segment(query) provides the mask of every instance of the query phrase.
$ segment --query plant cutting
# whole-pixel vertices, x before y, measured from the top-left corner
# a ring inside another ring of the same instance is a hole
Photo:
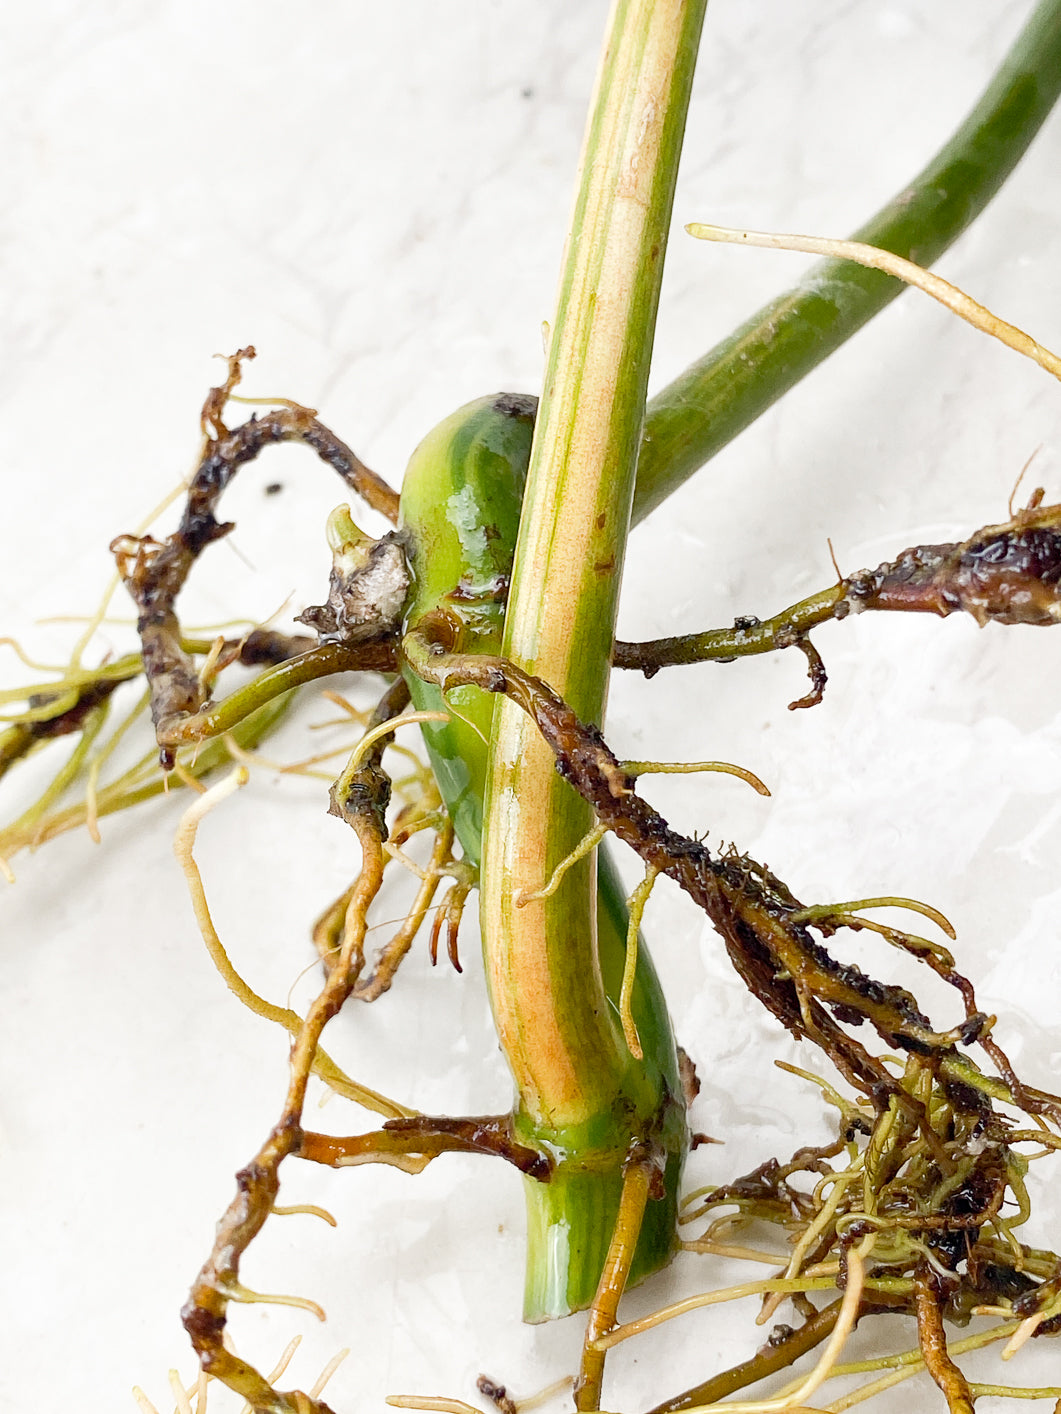
[[[988,1122],[989,1101],[1011,1104],[1048,1121],[1053,1101],[1019,1081],[1000,1052],[988,1050],[1000,1073],[992,1080],[958,1048],[994,1044],[990,1021],[943,947],[888,926],[888,941],[924,959],[963,992],[965,1016],[958,1028],[933,1029],[910,993],[897,985],[882,990],[851,966],[832,963],[807,933],[811,925],[827,938],[840,926],[869,927],[856,905],[804,906],[769,872],[741,853],[721,857],[667,830],[634,787],[645,765],[613,756],[595,731],[612,637],[615,581],[632,491],[654,302],[651,283],[631,302],[633,354],[623,342],[611,345],[609,380],[619,366],[631,386],[614,389],[619,412],[600,393],[586,400],[604,414],[602,426],[589,434],[565,411],[565,382],[559,373],[576,348],[575,377],[591,381],[593,326],[607,300],[578,298],[588,280],[607,290],[609,270],[588,275],[576,258],[551,332],[552,372],[530,452],[525,510],[510,577],[501,560],[492,586],[478,577],[442,578],[433,604],[404,612],[401,550],[416,566],[416,526],[407,518],[404,546],[393,537],[370,542],[343,513],[331,520],[333,580],[326,603],[302,616],[320,644],[236,640],[217,647],[183,637],[174,603],[192,562],[222,532],[213,512],[228,478],[267,443],[292,437],[324,452],[356,489],[387,509],[383,491],[339,442],[301,408],[235,427],[224,405],[241,372],[241,358],[204,410],[204,457],[177,535],[163,542],[124,537],[115,547],[139,615],[153,715],[166,763],[191,776],[201,768],[192,756],[181,763],[177,748],[217,735],[277,701],[303,678],[339,667],[393,671],[403,660],[416,693],[421,682],[442,694],[413,715],[437,734],[460,730],[485,737],[475,716],[491,718],[492,757],[485,784],[484,947],[503,1042],[521,1095],[513,1118],[431,1120],[383,1099],[342,1072],[318,1047],[320,1032],[346,996],[373,979],[363,970],[368,898],[378,890],[387,845],[435,828],[438,842],[424,880],[456,879],[447,921],[453,923],[468,876],[452,856],[456,816],[446,824],[432,785],[420,776],[394,831],[384,822],[388,786],[381,753],[391,727],[406,711],[397,679],[331,796],[335,812],[358,832],[365,856],[361,876],[320,921],[318,943],[328,966],[327,984],[305,1019],[271,1010],[246,987],[244,999],[296,1033],[293,1073],[283,1117],[242,1179],[186,1317],[207,1369],[264,1408],[288,1408],[295,1396],[282,1395],[221,1341],[229,1300],[256,1299],[239,1274],[242,1251],[268,1218],[279,1167],[291,1155],[343,1167],[373,1159],[420,1167],[453,1148],[508,1159],[525,1173],[531,1199],[531,1314],[554,1314],[566,1306],[592,1306],[581,1364],[579,1404],[598,1408],[616,1307],[628,1275],[661,1262],[674,1235],[669,1219],[685,1129],[666,1036],[649,1041],[649,1021],[659,1022],[657,999],[634,930],[614,929],[626,949],[621,969],[607,962],[590,926],[597,890],[588,850],[602,826],[636,847],[648,871],[680,878],[725,937],[739,971],[770,1011],[793,1031],[813,1037],[863,1098],[843,1100],[839,1150],[825,1144],[814,1162],[824,1165],[844,1148],[851,1167],[835,1170],[834,1193],[862,1181],[864,1207],[799,1210],[821,1244],[817,1265],[839,1264],[808,1277],[797,1264],[782,1282],[842,1281],[845,1294],[829,1321],[802,1308],[798,1335],[820,1335],[832,1367],[865,1293],[885,1292],[892,1306],[915,1316],[923,1351],[938,1351],[940,1267],[950,1271],[931,1232],[977,1230],[996,1219],[1008,1183],[1015,1182],[1009,1150]],[[89,763],[109,692],[100,679],[61,680],[48,701],[33,700],[8,739],[12,761],[47,738],[37,721],[84,729],[73,773]],[[379,1132],[348,1139],[308,1130],[301,1116],[310,1069],[388,1120]],[[1020,543],[1052,523],[1037,508],[937,549],[935,569],[970,556],[994,565],[988,547]],[[282,660],[233,703],[209,706],[211,678],[234,652]],[[843,593],[834,601],[886,608],[882,592],[913,563],[932,557],[897,545],[878,583],[842,576]],[[578,460],[549,450],[551,437],[598,454],[598,475],[619,476],[619,490],[589,488],[555,495]],[[685,385],[649,409],[641,461],[650,469],[664,444],[666,419],[695,401]],[[568,535],[582,536],[582,553],[562,549],[558,560],[576,589],[560,598],[588,616],[572,659],[572,631],[549,596],[559,573],[550,558]],[[842,1029],[866,1020],[891,1047],[922,1058],[898,1079]],[[581,202],[579,257],[608,249],[608,220],[598,246],[588,214],[608,204],[594,191],[592,161]],[[436,468],[440,505],[468,489],[474,480],[442,437],[443,458]],[[759,638],[760,646],[802,646],[820,689],[820,664],[791,613]],[[769,1216],[779,1188],[715,1190],[714,1201],[746,1200],[751,1217]],[[507,609],[500,654],[467,650],[499,604]],[[896,1227],[891,1205],[921,1194],[933,1205],[921,1224]],[[390,980],[412,935],[400,928],[374,976]],[[865,315],[886,288],[852,275],[851,297]],[[628,131],[644,136],[654,115],[673,109],[655,97],[639,114],[627,115]],[[194,894],[205,935],[227,965],[201,889]],[[194,818],[183,829],[181,854],[195,890]],[[855,1134],[869,1138],[877,1175],[867,1188]],[[529,421],[529,408],[491,404],[476,415]],[[653,672],[666,660],[632,647],[625,665]],[[1027,1303],[1038,1276],[1048,1299],[1049,1270],[1035,1271],[1018,1294],[993,1295]],[[650,269],[659,264],[661,240],[649,232],[637,253]],[[817,307],[818,286],[791,304],[797,326]],[[17,839],[36,838],[53,802],[48,798]],[[403,606],[401,645],[381,657],[381,642],[394,639],[395,604]],[[605,150],[624,154],[623,137],[605,143],[606,118],[590,128]],[[657,1217],[646,1255],[636,1252],[646,1213]],[[666,226],[658,195],[634,199]],[[640,91],[636,70],[622,75],[623,100]],[[1035,568],[1006,562],[1018,590]],[[619,276],[617,291],[640,290],[642,275]],[[513,699],[504,709],[487,709],[484,691]],[[611,61],[631,63],[621,29]],[[463,713],[448,704],[452,688],[470,694]],[[97,782],[85,799],[90,819],[99,815]],[[581,504],[583,529],[571,531],[567,516]],[[1018,1317],[1045,1324],[1045,1305]],[[760,624],[738,624],[741,646]],[[688,34],[673,51],[689,64]],[[947,1391],[953,1409],[966,1397],[957,1386]],[[1048,1258],[1023,1253],[1021,1271]],[[938,579],[939,594],[956,593],[951,580]],[[648,889],[632,894],[635,918]]]

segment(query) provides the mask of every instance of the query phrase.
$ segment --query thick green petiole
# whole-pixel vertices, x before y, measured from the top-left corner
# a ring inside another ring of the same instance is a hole
[[[504,656],[549,683],[585,722],[603,722],[618,593],[630,518],[657,304],[676,174],[705,0],[617,0],[612,13],[587,131],[531,455],[505,623]],[[680,1099],[632,1055],[609,1000],[596,933],[596,879],[591,857],[572,863],[553,891],[549,882],[595,824],[592,812],[557,774],[551,754],[524,715],[505,700],[495,706],[484,818],[481,911],[487,977],[497,1031],[519,1091],[518,1129],[525,1142],[553,1147],[560,1159],[549,1185],[532,1194],[527,1314],[532,1318],[592,1302],[618,1215],[624,1168],[631,1143],[646,1143],[664,1170],[658,1192],[676,1184],[686,1131],[669,1120]],[[672,1199],[650,1205],[635,1264],[643,1273],[669,1260],[675,1238],[653,1221]]]
[[[401,514],[415,584],[405,619],[409,628],[428,617],[442,615],[464,650],[486,654],[500,652],[506,600],[533,431],[536,400],[502,395],[483,399],[458,411],[429,433],[413,455],[403,483]],[[526,1180],[531,1249],[545,1256],[528,1267],[527,1312],[536,1317],[555,1315],[585,1304],[599,1275],[602,1241],[606,1248],[622,1175],[613,1172],[603,1186],[587,1150],[601,1147],[601,1133],[570,1134],[567,1140],[583,1154],[579,1165],[562,1165],[548,1185]],[[450,711],[449,723],[423,727],[434,770],[467,859],[479,864],[488,743],[495,699],[473,687],[454,688],[445,698],[407,665],[406,675],[416,707]],[[643,1252],[669,1252],[673,1241],[679,1157],[684,1147],[684,1126],[676,1052],[664,998],[646,946],[641,939],[631,1010],[643,1047],[647,1095],[675,1097],[666,1114],[667,1140],[673,1171],[667,1177],[665,1200],[649,1204]],[[598,950],[607,1008],[618,1022],[628,923],[623,887],[607,851],[598,851]],[[564,1216],[573,1205],[588,1219],[574,1229]],[[639,1254],[633,1277],[640,1275],[646,1260]]]

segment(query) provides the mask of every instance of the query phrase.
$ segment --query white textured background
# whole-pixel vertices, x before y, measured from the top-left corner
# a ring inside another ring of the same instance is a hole
[[[107,541],[136,522],[189,468],[213,353],[257,344],[246,391],[301,399],[394,481],[423,431],[467,399],[498,389],[535,391],[604,6],[599,0],[286,4],[108,0],[93,8],[47,0],[0,17],[1,218],[0,625],[46,661],[64,658],[72,630],[34,620],[92,607],[109,574]],[[72,837],[17,862],[18,886],[3,889],[0,1165],[5,1353],[0,1366],[0,1408],[129,1411],[134,1381],[165,1407],[167,1367],[192,1368],[176,1313],[242,1165],[278,1112],[286,1042],[233,1003],[206,962],[169,849],[176,809],[163,803],[106,823],[103,846]],[[654,796],[675,820],[763,857],[808,901],[892,892],[928,897],[950,915],[999,1036],[1032,1082],[1056,1086],[1061,985],[1057,967],[1061,642],[1042,631],[866,615],[818,634],[832,682],[813,714],[784,711],[804,684],[798,655],[616,684],[609,733],[621,754],[739,759],[774,788],[768,803],[731,781],[657,785]],[[827,535],[845,571],[1000,518],[1018,469],[1041,443],[1032,481],[1061,499],[1059,395],[1045,375],[909,295],[724,453],[633,537],[621,632],[646,637],[769,613],[830,581]],[[1031,7],[988,0],[712,0],[676,217],[843,234],[903,185],[964,114]],[[337,1234],[308,1218],[275,1219],[244,1265],[248,1285],[317,1296],[330,1321],[259,1306],[234,1313],[239,1348],[266,1365],[296,1330],[307,1338],[287,1383],[306,1384],[341,1345],[355,1350],[328,1393],[337,1410],[377,1408],[389,1390],[474,1396],[474,1374],[485,1369],[523,1394],[574,1367],[581,1323],[520,1325],[520,1181],[496,1165],[454,1157],[414,1180],[393,1172],[286,1170],[285,1200],[324,1201],[341,1220]],[[694,1122],[728,1142],[693,1156],[692,1178],[716,1182],[797,1145],[819,1122],[819,1102],[769,1061],[798,1054],[746,997],[699,918],[661,886],[647,928],[675,996],[679,1033],[705,1079]],[[203,831],[201,862],[223,937],[258,989],[280,1001],[310,959],[307,925],[355,867],[349,835],[323,814],[323,787],[264,774]],[[337,1022],[329,1044],[359,1077],[430,1111],[505,1109],[509,1084],[489,1031],[471,939],[464,978],[428,968],[421,944],[389,999]],[[185,617],[205,622],[321,597],[324,517],[338,493],[307,453],[285,448],[245,473],[224,506],[240,528],[194,575]],[[980,224],[941,262],[941,271],[1055,348],[1061,345],[1061,125],[1054,120]],[[802,257],[704,247],[676,233],[662,305],[656,381],[660,383],[797,275]],[[634,1411],[743,1356],[762,1339],[751,1304],[694,1315],[611,1356],[606,1407]],[[628,1300],[631,1312],[738,1274],[689,1260]],[[1037,1348],[1010,1376],[1056,1379],[1057,1354]],[[316,708],[272,751],[296,757]],[[5,818],[17,808],[12,780],[0,798]],[[928,988],[942,1021],[955,1008]],[[2,680],[25,675],[8,653]],[[884,1408],[910,1408],[909,1386]]]

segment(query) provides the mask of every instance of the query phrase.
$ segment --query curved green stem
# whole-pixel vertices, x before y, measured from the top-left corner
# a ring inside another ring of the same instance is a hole
[[[902,291],[902,283],[890,276],[831,258],[816,264],[792,290],[770,303],[662,390],[649,404],[639,465],[633,516],[639,521]],[[932,264],[978,216],[1020,160],[1061,93],[1061,0],[1041,0],[975,107],[946,144],[910,184],[854,233],[853,239],[892,251],[925,266]]]

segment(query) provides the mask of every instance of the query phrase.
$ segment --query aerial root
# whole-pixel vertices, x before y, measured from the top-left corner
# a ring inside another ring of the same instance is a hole
[[[155,1406],[140,1387],[134,1385],[131,1392],[134,1400],[143,1414],[160,1414]]]
[[[856,1132],[860,1128],[868,1126],[872,1119],[872,1113],[857,1104],[844,1099],[836,1088],[823,1078],[783,1060],[775,1059],[774,1064],[777,1068],[806,1080],[820,1089],[825,1099],[840,1111],[842,1132]]]
[[[163,765],[171,765],[175,747],[187,738],[181,732],[201,733],[205,688],[183,643],[175,603],[192,568],[206,546],[230,533],[232,526],[215,518],[219,498],[240,467],[255,459],[267,445],[296,440],[314,449],[365,502],[396,522],[399,496],[308,410],[293,403],[229,430],[224,420],[224,408],[245,359],[254,355],[249,347],[230,357],[228,378],[208,394],[202,413],[203,441],[199,464],[190,480],[184,513],[178,529],[163,542],[144,535],[120,535],[111,543],[121,577],[141,616],[141,645],[152,693],[153,714]],[[304,654],[329,660],[355,654],[345,666],[367,666],[357,660],[360,650],[378,647],[390,668],[394,669],[393,624],[380,623],[376,643],[357,644],[325,644]]]
[[[791,646],[803,653],[807,664],[807,675],[810,681],[810,687],[806,694],[788,703],[788,710],[792,711],[811,708],[821,704],[828,678],[823,659],[815,646],[805,634],[793,636],[787,644],[778,646]]]
[[[432,962],[437,960],[437,945],[443,927],[447,927],[447,953],[459,972],[458,931],[466,898],[477,878],[476,870],[453,855],[454,828],[441,803],[434,779],[416,756],[393,743],[393,734],[401,725],[422,720],[448,720],[447,713],[403,713],[409,699],[405,683],[399,677],[383,696],[331,791],[331,812],[355,824],[357,809],[368,808],[383,840],[384,864],[399,863],[421,881],[416,897],[396,933],[380,952],[371,975],[357,980],[351,995],[369,1003],[387,991],[432,906],[441,881],[449,875],[455,881],[445,895],[433,921],[430,945]],[[327,973],[331,971],[343,953],[356,886],[351,887],[324,911],[313,927],[313,941]],[[385,818],[393,784],[381,764],[385,751],[406,752],[417,769],[407,782],[406,801],[389,832]],[[427,866],[421,866],[402,849],[412,836],[427,830],[436,835]]]
[[[278,1205],[274,1203],[271,1210],[274,1215],[306,1215],[319,1217],[335,1229],[338,1225],[337,1220],[331,1212],[321,1206],[312,1204]]]
[[[354,985],[353,995],[367,1002],[375,1000],[390,987],[401,962],[408,952],[422,925],[450,861],[454,834],[452,823],[446,817],[437,832],[430,861],[425,871],[415,870],[421,874],[421,884],[415,899],[399,929],[382,951],[370,976]],[[456,958],[456,942],[451,925],[450,956]],[[437,917],[436,927],[441,926]]]
[[[181,1316],[196,1352],[214,1374],[258,1408],[267,1408],[277,1414],[325,1414],[325,1405],[303,1392],[281,1393],[255,1367],[225,1348],[224,1337],[230,1300],[266,1300],[303,1306],[324,1318],[316,1304],[297,1297],[264,1297],[247,1289],[238,1279],[242,1255],[269,1218],[279,1190],[279,1170],[284,1160],[299,1150],[309,1077],[318,1060],[321,1035],[329,1020],[341,1010],[358,978],[368,911],[382,886],[384,858],[382,841],[385,825],[369,792],[340,801],[342,817],[356,830],[362,853],[362,868],[349,906],[341,956],[299,1025],[290,1053],[288,1087],[280,1117],[252,1159],[238,1174],[236,1191],[217,1227],[214,1244],[193,1285]]]
[[[459,1399],[442,1396],[416,1395],[387,1395],[385,1401],[389,1406],[428,1411],[435,1411],[435,1414],[482,1414],[481,1410],[470,1404]]]
[[[791,916],[794,922],[828,920],[835,915],[846,915],[868,910],[889,907],[904,909],[918,913],[932,921],[953,941],[958,937],[953,925],[941,911],[932,906],[915,899],[899,896],[884,896],[818,906],[807,908]]]
[[[198,926],[210,959],[237,1000],[258,1016],[281,1026],[294,1038],[302,1031],[303,1019],[294,1010],[271,1003],[253,990],[234,967],[214,925],[200,871],[194,857],[198,827],[205,816],[227,800],[246,783],[249,777],[245,767],[239,766],[220,782],[195,799],[182,817],[174,841],[174,852],[183,871]],[[360,1084],[347,1075],[322,1048],[318,1048],[312,1060],[313,1072],[337,1093],[387,1118],[403,1117],[411,1113],[409,1109]]]
[[[176,1369],[171,1369],[168,1374],[171,1391],[175,1397],[177,1414],[193,1414],[192,1406],[190,1400],[190,1391],[186,1390],[182,1379]]]
[[[628,916],[624,969],[619,1000],[620,1016],[625,1039],[632,1057],[637,1060],[643,1060],[643,1052],[632,1011],[632,1001],[638,956],[639,934],[643,917],[652,889],[660,871],[652,866],[648,866],[641,882],[627,900]]]
[[[628,775],[635,778],[643,774],[688,774],[713,772],[731,775],[743,780],[762,796],[770,797],[770,791],[760,778],[747,769],[730,763],[713,761],[687,762],[676,763],[645,761],[622,761],[619,766]]]
[[[1014,1357],[1019,1351],[1035,1334],[1039,1327],[1049,1316],[1048,1311],[1039,1311],[1025,1318],[1016,1329],[1001,1353],[1001,1358],[1008,1361]]]
[[[795,1293],[832,1290],[836,1284],[833,1275],[788,1279],[782,1276],[746,1282],[697,1294],[666,1305],[648,1315],[626,1322],[596,1339],[597,1347],[605,1351],[629,1339],[642,1334],[669,1321],[705,1307],[779,1291],[783,1297]]]
[[[696,238],[719,242],[793,251],[844,259],[884,272],[920,289],[979,330],[998,339],[1008,347],[1029,358],[1057,378],[1061,378],[1061,359],[1017,327],[1004,321],[945,279],[892,252],[860,242],[802,235],[757,232],[691,222],[685,229]]]
[[[322,1324],[327,1320],[326,1314],[321,1306],[309,1298],[283,1293],[261,1293],[248,1288],[235,1279],[223,1282],[221,1288],[224,1295],[228,1300],[244,1304],[271,1304],[287,1306],[311,1312]]]
[[[444,925],[446,929],[447,955],[454,970],[460,974],[463,970],[459,957],[459,931],[468,897],[477,885],[479,871],[465,861],[453,861],[448,872],[454,874],[454,881],[444,895],[437,909],[429,940],[429,956],[433,966],[437,964],[438,945]]]
[[[735,1393],[787,1368],[795,1361],[821,1344],[834,1329],[842,1304],[838,1299],[821,1309],[807,1314],[802,1325],[786,1334],[779,1331],[750,1358],[695,1387],[657,1405],[649,1414],[668,1414],[696,1406],[711,1406],[719,1400]]]
[[[390,736],[401,727],[411,725],[433,722],[443,723],[450,721],[450,714],[446,712],[430,711],[414,711],[376,724],[364,734],[352,751],[344,773],[352,774],[358,770],[376,744]]]
[[[317,1399],[323,1392],[326,1386],[343,1362],[347,1359],[351,1352],[349,1347],[345,1347],[329,1360],[315,1382],[310,1388],[309,1395],[310,1399]]]
[[[231,355],[214,354],[216,358],[222,359],[227,365],[226,377],[222,384],[209,389],[200,412],[200,429],[205,444],[219,439],[227,435],[229,431],[223,417],[226,404],[233,394],[233,390],[243,381],[243,362],[254,360],[257,356],[255,346],[249,345],[241,348]]]
[[[595,1296],[589,1310],[579,1372],[574,1391],[575,1408],[579,1411],[599,1411],[606,1354],[603,1337],[615,1327],[619,1302],[629,1277],[659,1156],[642,1143],[634,1146],[624,1168],[621,1194],[614,1228]]]
[[[827,1414],[838,1414],[912,1378],[926,1369],[923,1352],[919,1346],[900,1353],[865,1360],[838,1364],[831,1374],[837,1378],[879,1371],[887,1371],[878,1378],[862,1385],[828,1406]],[[1061,1387],[1023,1388],[969,1382],[971,1397],[1061,1398]],[[947,1345],[947,1354],[951,1359],[1000,1341],[1012,1332],[1016,1323],[1009,1321]]]
[[[224,635],[218,635],[214,639],[198,670],[199,688],[202,700],[207,700],[212,692],[213,686],[222,669],[232,661],[232,656],[222,663],[226,642]],[[238,649],[234,656],[238,658]]]
[[[523,891],[514,900],[517,907],[523,907],[533,902],[541,901],[554,895],[567,872],[577,863],[588,856],[604,839],[608,832],[606,827],[598,825],[588,832],[569,854],[556,865],[545,885],[539,890],[532,892]]]
[[[196,1379],[191,1385],[185,1385],[177,1370],[171,1369],[168,1374],[168,1380],[175,1403],[174,1414],[206,1414],[209,1385],[213,1377],[200,1366]],[[295,1390],[292,1397],[297,1408],[300,1400],[314,1401],[320,1396],[337,1370],[350,1353],[349,1347],[337,1352],[325,1365],[306,1396]],[[295,1335],[288,1343],[266,1378],[270,1387],[285,1374],[302,1342],[302,1335]],[[132,1396],[143,1414],[159,1414],[158,1410],[139,1386],[133,1386]],[[225,1351],[234,1356],[236,1352],[226,1331],[224,1345]],[[241,1414],[253,1414],[253,1407],[250,1402],[243,1404]],[[313,1403],[301,1406],[309,1410],[313,1409]],[[194,1407],[190,1401],[195,1395]]]
[[[710,1406],[711,1414],[793,1414],[808,1407],[806,1402],[829,1377],[848,1338],[857,1322],[865,1277],[865,1259],[872,1250],[874,1239],[872,1234],[856,1246],[852,1246],[845,1254],[846,1280],[836,1320],[818,1362],[793,1390],[774,1399],[764,1401],[718,1402]],[[696,1414],[695,1409],[690,1409],[687,1414]]]
[[[946,1398],[950,1414],[975,1414],[972,1395],[964,1375],[949,1355],[935,1275],[927,1264],[922,1264],[914,1273],[914,1299],[919,1341],[926,1367],[934,1381]]]
[[[763,1401],[728,1401],[709,1398],[709,1402],[690,1404],[686,1395],[659,1405],[653,1414],[677,1408],[688,1414],[758,1414],[799,1414],[812,1408],[806,1403],[820,1386],[835,1373],[839,1356],[858,1319],[865,1284],[865,1263],[875,1239],[872,1235],[847,1250],[845,1257],[845,1284],[842,1297],[834,1306],[815,1313],[810,1319],[804,1342],[798,1342],[799,1330],[793,1333],[788,1362],[825,1340],[825,1347],[813,1369],[774,1398]],[[754,1358],[731,1371],[729,1380],[724,1376],[701,1387],[706,1394],[711,1385],[726,1383],[735,1391],[782,1367],[776,1360],[760,1361],[761,1374]],[[752,1293],[743,1288],[732,1288],[728,1299]],[[673,1312],[689,1303],[676,1303]],[[629,1331],[638,1322],[619,1329]],[[699,1304],[708,1304],[707,1299],[701,1299]],[[695,1397],[699,1390],[689,1392]]]
[[[477,1390],[502,1414],[524,1414],[553,1398],[571,1389],[574,1383],[574,1377],[566,1376],[549,1384],[533,1394],[517,1399],[506,1387],[485,1374],[480,1374],[476,1381]]]
[[[529,1147],[514,1137],[512,1115],[463,1117],[416,1115],[388,1121],[381,1130],[346,1137],[303,1130],[294,1151],[302,1159],[335,1168],[356,1166],[366,1163],[386,1163],[416,1174],[442,1153],[470,1153],[501,1158],[537,1181],[548,1181],[554,1162],[540,1149]]]
[[[80,722],[80,737],[70,755],[35,802],[14,821],[0,832],[0,855],[5,861],[3,871],[12,883],[14,877],[7,862],[15,853],[24,848],[34,849],[46,839],[51,810],[82,773],[89,762],[94,744],[104,727],[110,709],[110,698],[105,697],[87,710]]]

